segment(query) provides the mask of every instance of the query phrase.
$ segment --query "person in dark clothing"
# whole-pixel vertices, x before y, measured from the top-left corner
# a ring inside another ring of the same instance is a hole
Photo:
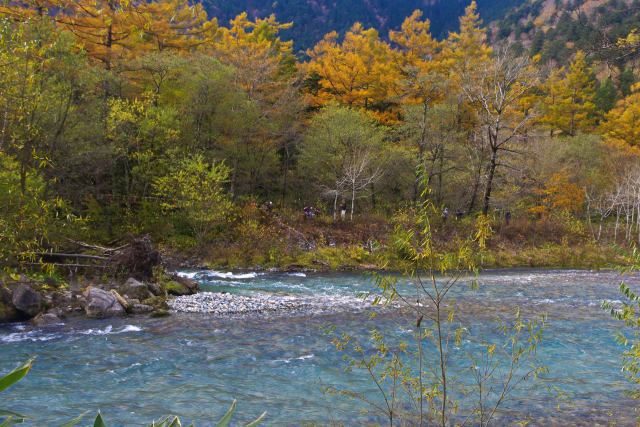
[[[505,214],[505,224],[508,225],[509,225],[511,218],[511,212],[509,211],[508,210]]]
[[[457,209],[456,214],[456,219],[459,220],[463,217],[464,213],[464,212],[459,209]]]
[[[341,220],[345,221],[345,218],[347,210],[347,204],[344,198],[342,200],[339,207],[340,211]]]
[[[445,207],[442,215],[443,223],[446,223],[448,216],[449,212],[447,207]]]
[[[307,219],[312,219],[314,214],[314,210],[313,207],[309,206],[305,206],[303,209],[304,213],[304,218]]]

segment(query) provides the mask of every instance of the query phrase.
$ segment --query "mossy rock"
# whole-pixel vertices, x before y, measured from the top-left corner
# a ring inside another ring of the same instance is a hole
[[[170,281],[165,284],[166,291],[170,294],[178,296],[189,295],[193,293],[191,289],[184,285],[176,281]]]
[[[163,310],[167,310],[168,306],[166,302],[166,298],[162,296],[156,296],[148,298],[141,302],[142,304],[147,305],[154,307],[156,311]]]
[[[160,317],[169,316],[170,314],[170,312],[166,309],[158,309],[151,313],[152,316],[156,317]]]

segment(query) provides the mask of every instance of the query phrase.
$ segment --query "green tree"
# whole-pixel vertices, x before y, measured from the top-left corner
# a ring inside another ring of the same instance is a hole
[[[313,119],[302,145],[299,161],[304,174],[310,180],[316,182],[319,188],[324,194],[333,197],[334,219],[336,215],[338,197],[348,195],[351,200],[351,219],[353,219],[355,199],[363,196],[368,188],[379,179],[381,172],[380,163],[381,145],[385,136],[383,131],[373,119],[354,109],[331,104],[322,109]]]
[[[623,97],[630,95],[632,91],[631,88],[635,81],[635,77],[632,69],[627,67],[623,72],[618,75],[617,80],[617,86],[619,90]]]
[[[596,91],[594,101],[596,108],[596,110],[605,113],[611,110],[615,106],[617,98],[617,92],[615,86],[611,77],[607,77],[600,85]]]
[[[208,163],[201,154],[194,156],[182,159],[169,174],[155,180],[155,188],[156,194],[164,199],[162,205],[169,210],[178,209],[188,220],[201,249],[214,228],[225,223],[231,216],[233,205],[223,186],[228,182],[230,170],[223,162]]]

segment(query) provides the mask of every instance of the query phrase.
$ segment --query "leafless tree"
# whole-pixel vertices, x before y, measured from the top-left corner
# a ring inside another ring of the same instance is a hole
[[[533,106],[523,107],[523,99],[539,81],[540,77],[539,72],[530,63],[529,59],[524,57],[516,58],[510,52],[509,46],[504,46],[497,51],[494,57],[465,73],[462,77],[462,92],[476,113],[479,125],[483,129],[490,155],[486,169],[486,182],[482,212],[486,215],[489,208],[496,169],[502,165],[499,158],[501,153],[517,152],[512,146],[515,141],[524,135],[527,125],[535,113]]]

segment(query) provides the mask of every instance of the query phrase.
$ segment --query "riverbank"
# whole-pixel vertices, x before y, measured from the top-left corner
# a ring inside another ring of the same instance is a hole
[[[352,221],[335,221],[330,217],[319,217],[305,220],[288,211],[276,216],[254,211],[254,216],[221,234],[203,247],[193,248],[179,244],[175,238],[161,240],[165,258],[174,258],[173,265],[194,268],[201,265],[215,269],[277,269],[287,271],[305,270],[326,271],[354,271],[377,270],[402,271],[405,266],[393,246],[396,238],[395,227],[399,225],[409,229],[417,223],[412,214],[392,220],[384,216],[361,216]],[[594,238],[587,224],[575,220],[551,217],[538,219],[522,216],[505,223],[498,218],[490,221],[491,231],[484,248],[473,261],[480,268],[558,268],[599,270],[627,264],[629,252],[622,249],[629,246],[621,242],[616,246],[610,242],[616,241],[614,232],[605,226],[599,240]],[[452,219],[444,223],[437,217],[432,219],[431,236],[433,247],[441,254],[457,252],[465,241],[472,240],[476,234],[476,218],[469,216],[458,220]]]

